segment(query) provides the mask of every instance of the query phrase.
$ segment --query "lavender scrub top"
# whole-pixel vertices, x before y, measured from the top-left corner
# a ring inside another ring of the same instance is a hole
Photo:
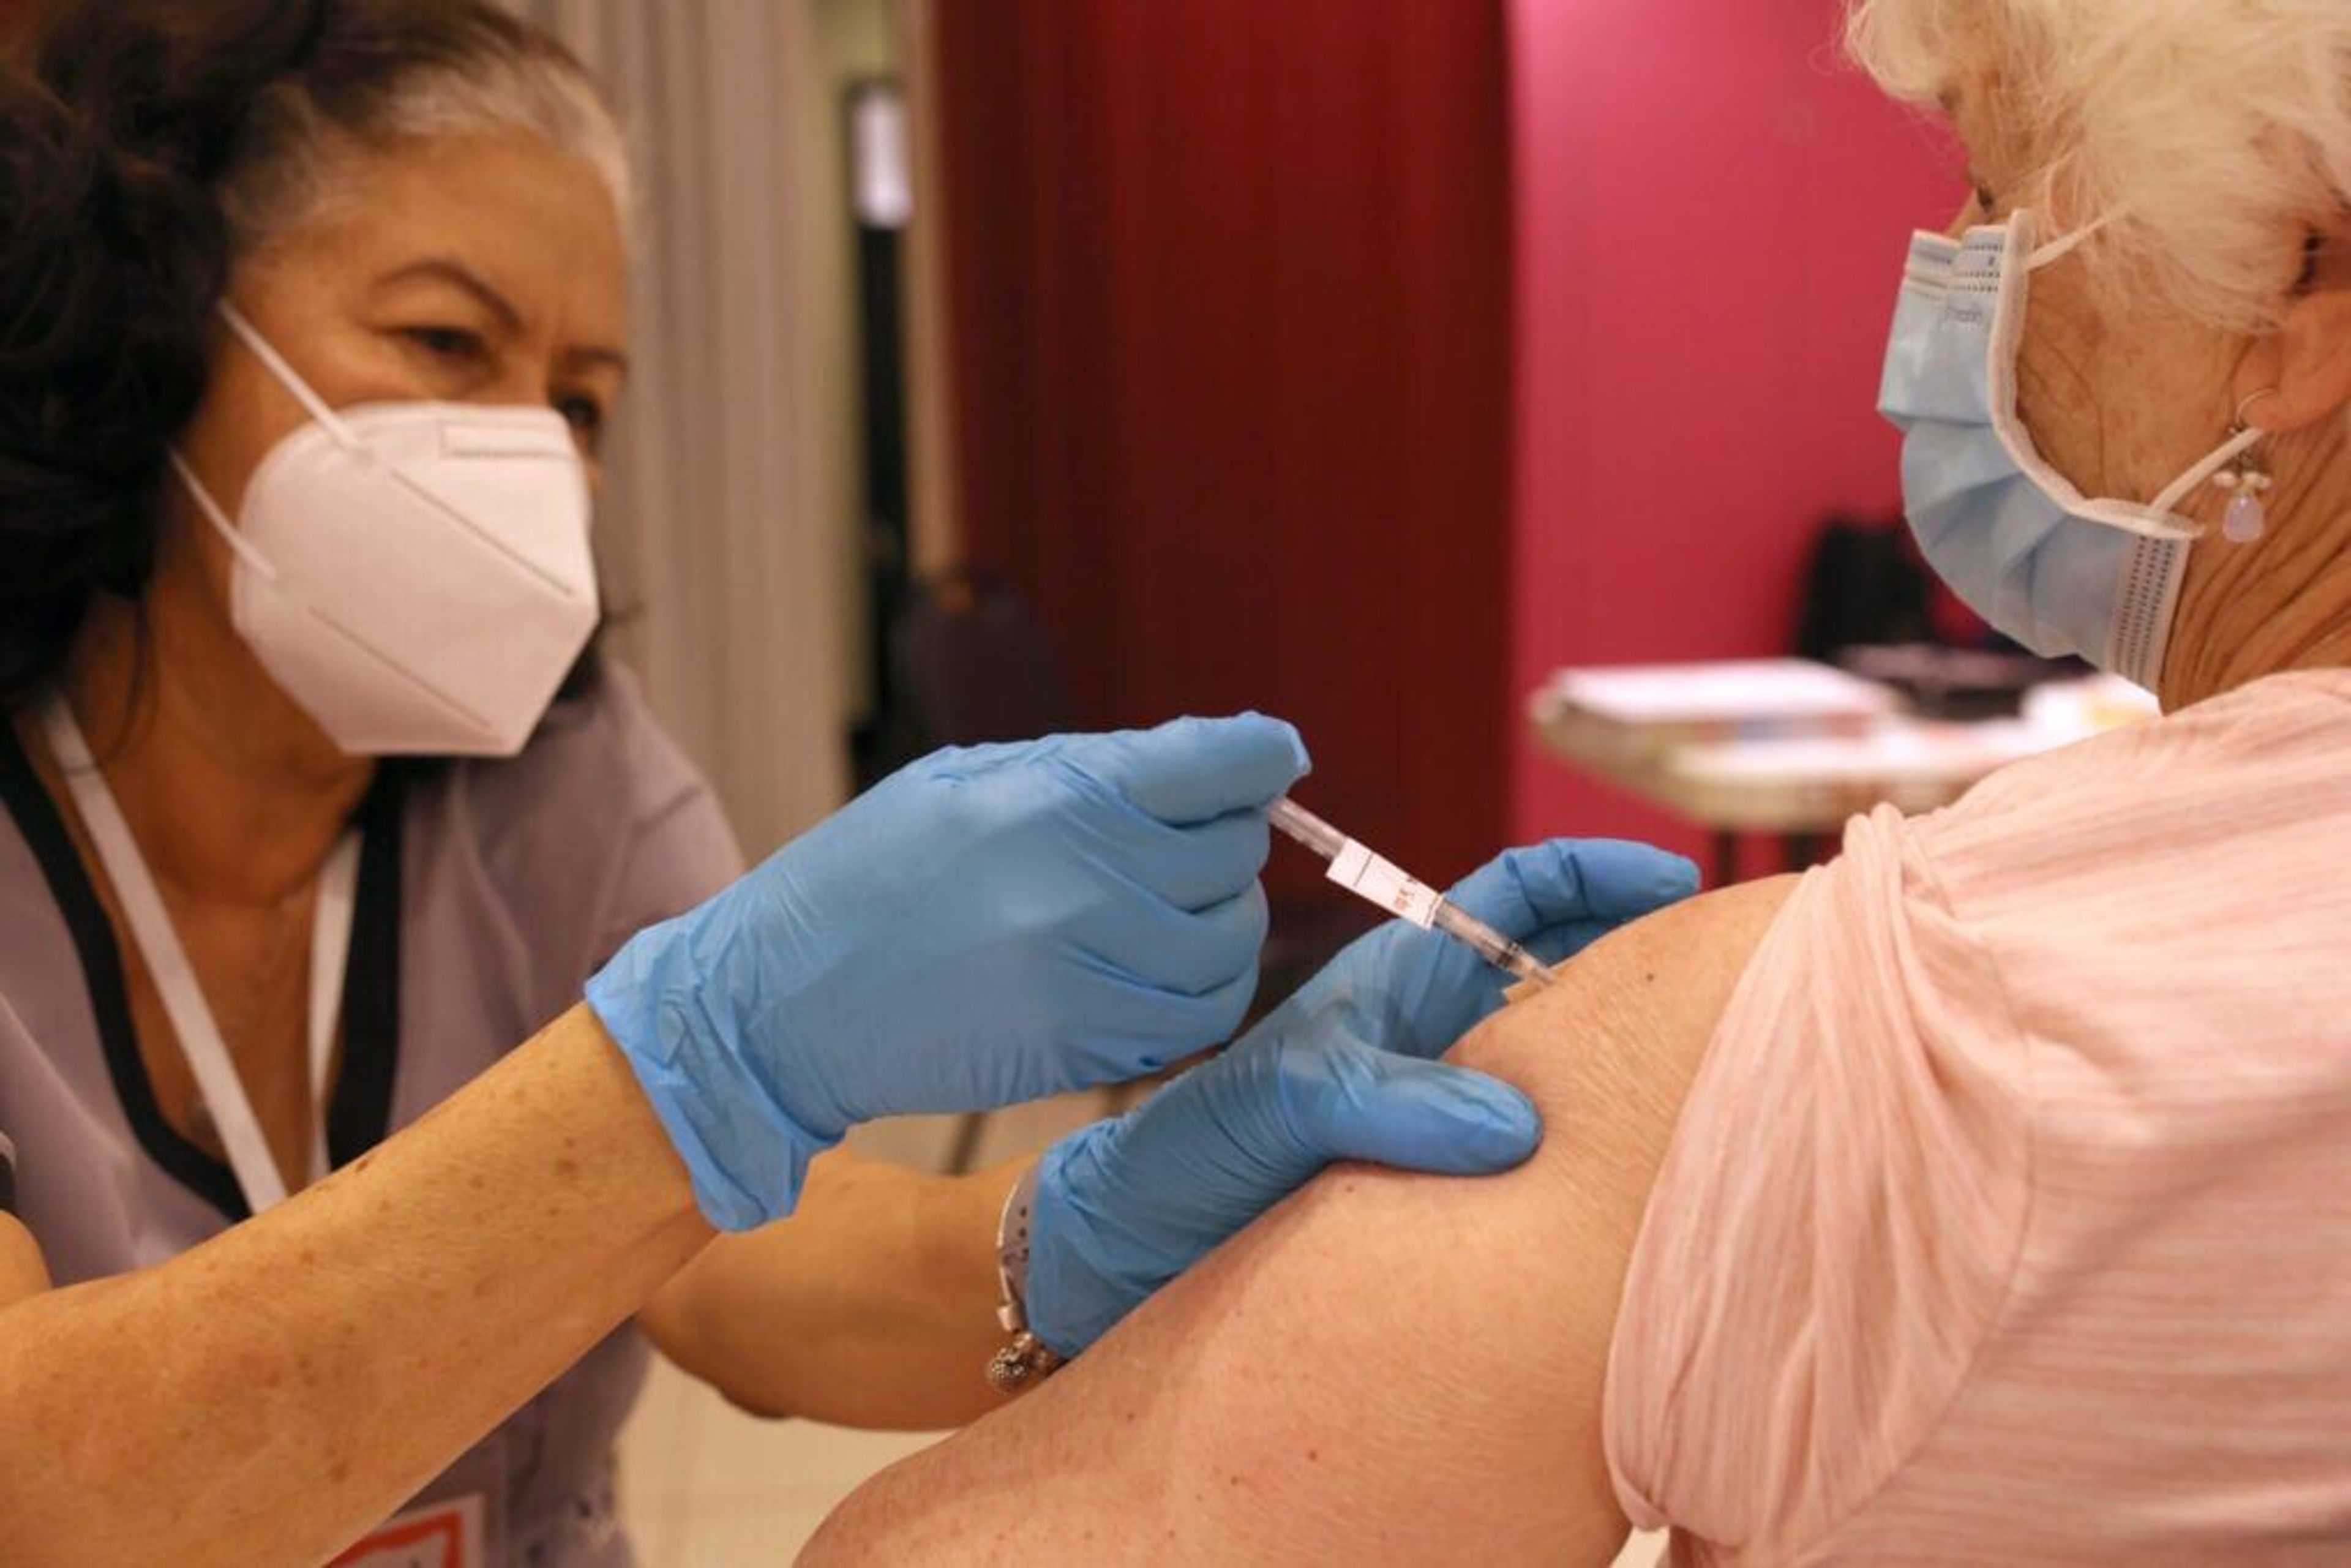
[[[654,722],[629,679],[608,664],[581,695],[557,704],[521,755],[509,760],[386,765],[360,811],[364,838],[341,1021],[341,1061],[328,1105],[329,1155],[339,1167],[420,1117],[579,998],[584,980],[637,928],[699,903],[740,872],[740,853],[707,786]],[[231,1171],[166,1125],[140,1064],[115,941],[59,817],[5,722],[0,726],[0,1134],[16,1145],[16,1207],[61,1286],[161,1263],[248,1213]],[[622,1326],[462,1458],[416,1500],[480,1496],[494,1563],[612,1568],[632,1562],[615,1513],[613,1439],[643,1382],[648,1352],[634,1326]]]

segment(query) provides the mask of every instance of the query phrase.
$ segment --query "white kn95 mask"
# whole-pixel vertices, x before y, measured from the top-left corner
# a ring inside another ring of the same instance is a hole
[[[354,755],[513,756],[523,747],[596,625],[600,610],[590,544],[591,505],[586,472],[565,419],[549,409],[424,402],[382,402],[333,411],[231,304],[219,307],[227,325],[310,416],[266,454],[251,476],[234,524],[176,451],[170,461],[232,553],[231,608],[235,624],[273,678],[344,752]]]

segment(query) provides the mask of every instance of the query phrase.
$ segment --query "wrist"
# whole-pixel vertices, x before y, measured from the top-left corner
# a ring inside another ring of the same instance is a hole
[[[595,1078],[610,1086],[604,1094],[611,1109],[602,1130],[614,1168],[635,1173],[631,1178],[648,1191],[658,1191],[658,1206],[676,1218],[708,1225],[699,1207],[692,1173],[662,1117],[660,1107],[648,1095],[630,1057],[594,1009],[583,1000],[552,1021],[531,1044],[545,1043],[583,1063],[592,1058]]]
[[[1130,1291],[1100,1253],[1097,1217],[1083,1193],[1096,1186],[1122,1123],[1107,1120],[1079,1130],[1051,1145],[1037,1163],[1029,1220],[1029,1243],[1022,1301],[1028,1326],[1043,1343],[1065,1357],[1077,1355],[1116,1322],[1145,1291]]]
[[[713,1232],[697,1207],[690,1174],[641,1088],[625,1056],[592,1009],[581,1003],[559,1015],[496,1065],[531,1085],[528,1120],[534,1130],[552,1129],[543,1141],[564,1145],[559,1171],[564,1194],[596,1209],[610,1239],[622,1242],[632,1237],[678,1237],[697,1249]],[[524,1146],[520,1133],[510,1128],[498,1139],[511,1152]],[[524,1114],[518,1100],[508,1113],[518,1118]]]
[[[1057,1371],[1068,1357],[1040,1338],[1029,1321],[1026,1296],[1031,1226],[1039,1174],[1034,1166],[1015,1181],[1007,1194],[998,1220],[996,1251],[999,1291],[998,1324],[1008,1341],[991,1357],[987,1369],[987,1382],[998,1394],[1020,1394]]]
[[[1035,1161],[1023,1159],[958,1176],[935,1179],[926,1185],[919,1265],[928,1296],[959,1325],[993,1321],[999,1291],[997,1253],[998,1222],[1008,1193]]]
[[[839,1143],[841,1133],[810,1130],[778,1103],[738,1048],[730,1021],[720,1009],[669,1005],[665,998],[703,992],[695,977],[670,971],[687,967],[670,947],[689,939],[674,921],[640,934],[587,983],[584,1009],[617,1049],[689,1176],[695,1203],[710,1224],[724,1231],[749,1230],[792,1212],[814,1157]]]

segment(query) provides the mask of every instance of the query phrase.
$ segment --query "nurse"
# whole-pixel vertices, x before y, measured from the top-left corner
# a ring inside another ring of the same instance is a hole
[[[52,6],[37,68],[0,90],[0,1520],[11,1562],[317,1562],[360,1542],[465,1543],[468,1563],[622,1563],[609,1453],[653,1343],[748,1406],[881,1424],[965,1420],[1008,1388],[1034,1380],[1334,1156],[1476,1174],[1523,1160],[1538,1129],[1515,1091],[1427,1060],[1496,1004],[1496,976],[1417,931],[1376,932],[1214,1064],[1043,1159],[951,1182],[851,1162],[832,1148],[853,1123],[895,1113],[981,1108],[1144,1073],[1230,1034],[1249,999],[1263,929],[1264,808],[1306,763],[1289,727],[1258,716],[939,755],[899,775],[746,875],[710,795],[592,643],[598,613],[588,529],[599,440],[625,377],[625,176],[611,120],[560,47],[483,0],[113,0]],[[1473,910],[1553,957],[1688,888],[1687,867],[1631,845],[1516,851],[1456,891]]]

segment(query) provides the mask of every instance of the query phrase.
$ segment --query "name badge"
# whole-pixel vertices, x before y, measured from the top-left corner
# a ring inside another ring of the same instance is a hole
[[[329,1568],[487,1568],[484,1500],[477,1494],[424,1504],[397,1515],[334,1560]]]

